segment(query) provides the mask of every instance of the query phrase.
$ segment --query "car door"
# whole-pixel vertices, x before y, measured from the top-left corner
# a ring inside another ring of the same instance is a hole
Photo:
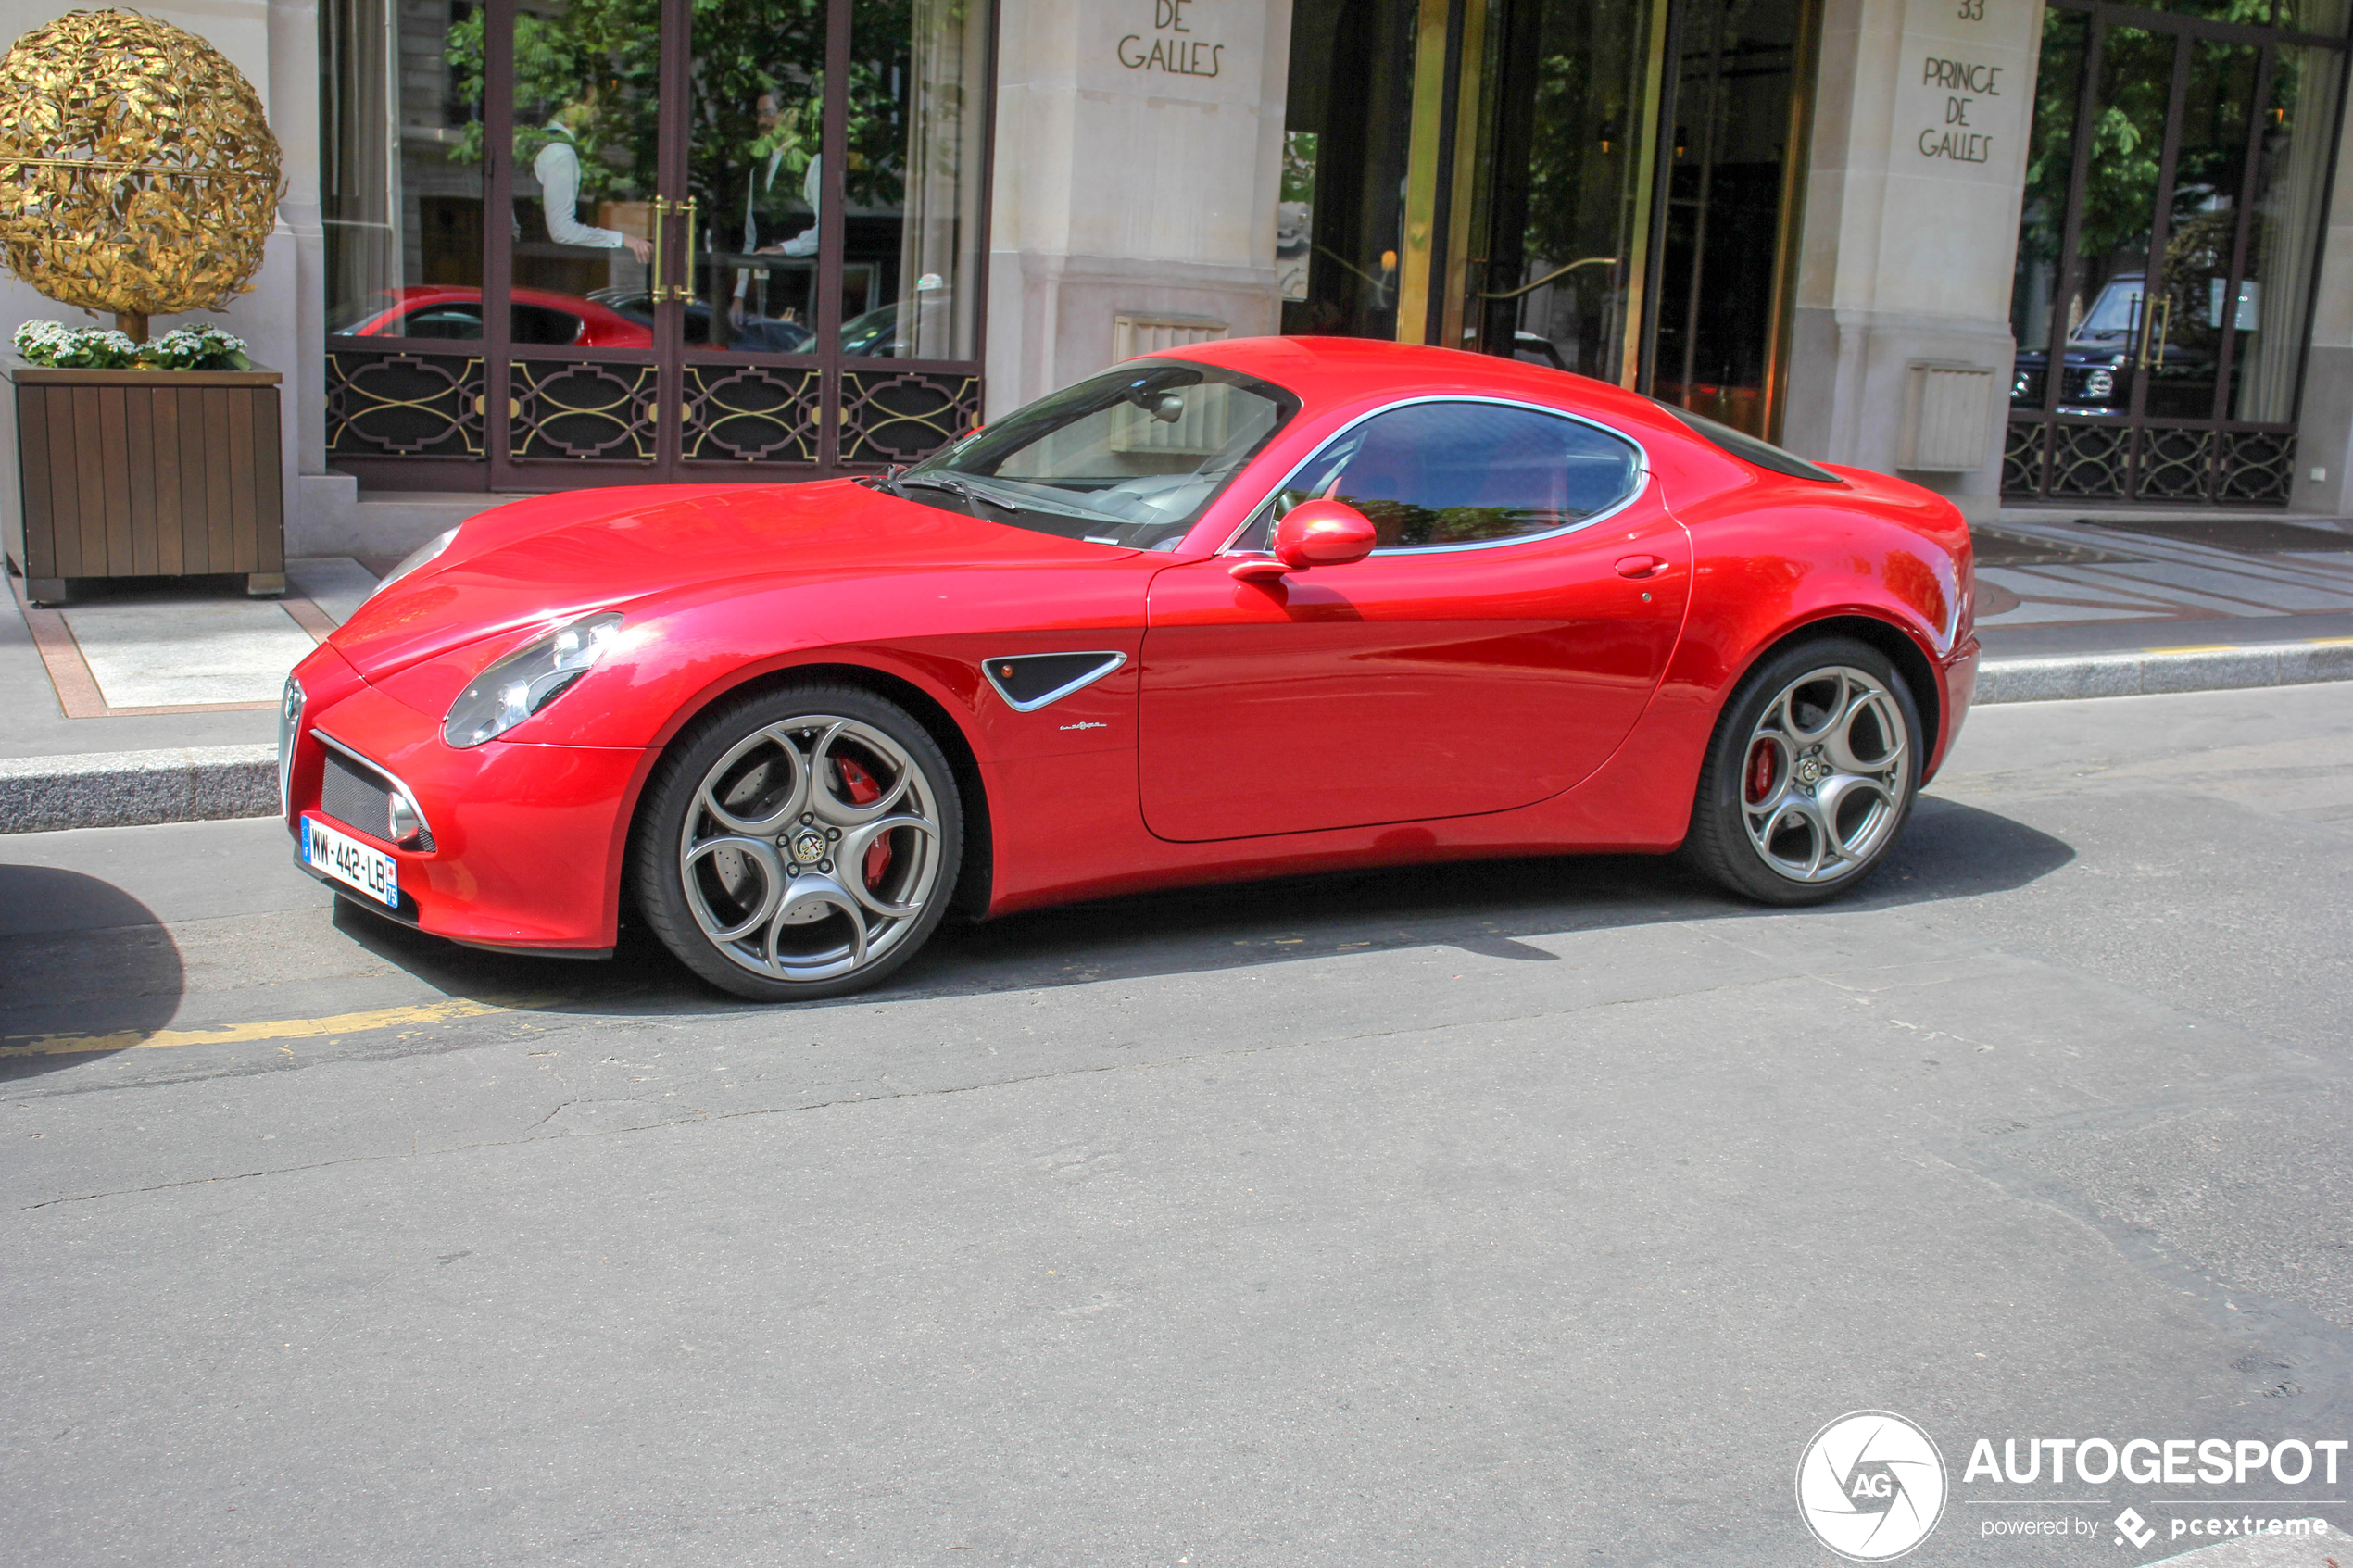
[[[1258,582],[1232,577],[1233,553],[1168,568],[1152,581],[1139,688],[1139,793],[1146,823],[1161,838],[1202,841],[1494,812],[1544,799],[1590,774],[1628,733],[1655,688],[1679,632],[1692,576],[1688,539],[1659,500],[1640,448],[1620,433],[1554,411],[1497,400],[1434,397],[1391,406],[1340,433],[1267,498],[1236,544],[1255,550],[1280,512],[1308,495],[1336,495],[1374,520],[1381,543],[1366,560]]]

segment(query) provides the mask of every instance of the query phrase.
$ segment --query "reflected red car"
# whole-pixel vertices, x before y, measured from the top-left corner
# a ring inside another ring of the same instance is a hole
[[[512,341],[522,345],[610,348],[651,348],[654,339],[650,322],[632,319],[595,300],[528,288],[515,288],[509,296]],[[354,336],[477,340],[483,337],[482,291],[473,285],[409,285],[389,294],[394,303],[337,331]]]
[[[478,515],[413,555],[289,680],[281,744],[284,808],[301,867],[385,916],[470,946],[588,957],[609,953],[623,919],[644,922],[686,966],[724,990],[761,999],[825,997],[873,984],[910,959],[950,910],[978,917],[1183,884],[1482,857],[1674,851],[1742,897],[1791,906],[1838,895],[1882,863],[1964,720],[1975,674],[1969,531],[1947,500],[1889,477],[1816,464],[1618,388],[1514,360],[1355,340],[1261,339],[1202,345],[1126,363],[1004,417],[911,469],[853,481],[571,492]]]

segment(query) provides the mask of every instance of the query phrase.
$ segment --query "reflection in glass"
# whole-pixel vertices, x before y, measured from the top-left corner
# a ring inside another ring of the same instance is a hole
[[[2307,46],[2282,46],[2275,54],[2270,97],[2265,108],[2246,281],[2239,287],[2234,325],[2242,334],[2235,348],[2240,368],[2232,387],[2231,418],[2284,422],[2294,418],[2301,363],[2344,60],[2340,51]],[[2307,1],[2304,24],[2333,34],[2344,30],[2346,0]]]
[[[1490,300],[1482,334],[1486,347],[1602,379],[1620,382],[1629,375],[1629,314],[1639,308],[1633,284],[1641,274],[1649,216],[1646,127],[1656,112],[1657,82],[1652,67],[1655,0],[1543,0],[1514,8],[1497,61],[1493,194],[1484,294],[1517,297]]]
[[[981,183],[987,134],[988,0],[857,0],[852,14],[841,348],[848,355],[956,361],[975,358],[978,340]]]
[[[2056,311],[2064,310],[2063,360],[2055,402],[2062,412],[2101,414],[2131,411],[2144,342],[2146,281],[2176,43],[2173,35],[2118,26],[2105,33],[2071,288],[2057,284],[2057,250],[2072,176],[2077,95],[2071,84],[2082,77],[2083,26],[2055,7],[2047,14],[2013,296],[2013,322],[2019,335],[2012,407],[2043,408],[2052,394],[2048,346]]]
[[[479,71],[468,75],[448,60],[454,40],[469,27],[479,29],[479,13],[464,3],[447,8],[396,5],[394,0],[323,0],[320,12],[321,111],[321,174],[328,332],[420,336],[407,318],[435,304],[471,308],[478,337],[484,199],[479,160],[460,156],[470,135],[478,137],[482,101]]]
[[[1031,404],[880,484],[910,498],[1035,531],[1145,549],[1170,549],[1300,407],[1293,395],[1252,378],[1213,366],[1134,361]]]
[[[1652,390],[1656,396],[1754,435],[1767,434],[1766,383],[1775,325],[1775,276],[1799,21],[1797,0],[1696,0],[1684,13],[1668,213],[1661,264]]]
[[[822,0],[720,0],[697,6],[693,14],[687,195],[694,201],[691,274],[682,255],[666,282],[685,282],[692,292],[684,324],[687,346],[775,354],[813,354],[823,176],[825,9]]]
[[[2248,117],[2254,98],[2259,51],[2253,46],[2193,41],[2189,44],[2189,69],[2160,278],[2141,310],[2154,312],[2137,366],[2147,385],[2144,411],[2167,418],[2212,419],[2225,318],[2224,300],[2239,225],[2239,195],[2245,182]]]
[[[658,0],[558,0],[515,16],[513,206],[507,220],[513,246],[512,280],[518,302],[577,310],[584,299],[642,323],[650,344],[650,316],[645,311],[653,232],[661,58]],[[482,21],[479,12],[469,29],[470,64],[478,68]]]
[[[2052,7],[2045,12],[2011,305],[2013,332],[2018,348],[2010,399],[2015,408],[2045,408],[2053,310],[2073,163],[2074,131],[2091,19],[2082,13]]]
[[[1297,0],[1293,12],[1282,206],[1278,212],[1278,267],[1292,279],[1283,292],[1282,331],[1288,333],[1395,338],[1408,145],[1412,119],[1416,0]]]

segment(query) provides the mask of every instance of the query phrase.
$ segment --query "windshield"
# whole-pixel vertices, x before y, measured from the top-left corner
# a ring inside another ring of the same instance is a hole
[[[1300,408],[1297,397],[1271,384],[1213,366],[1168,361],[1138,361],[1051,395],[974,433],[889,482],[910,497],[1049,533],[1142,549],[1173,548],[1236,474]]]
[[[2077,338],[2110,339],[2129,335],[2137,327],[2143,294],[2143,279],[2133,278],[2110,281],[2078,330]]]

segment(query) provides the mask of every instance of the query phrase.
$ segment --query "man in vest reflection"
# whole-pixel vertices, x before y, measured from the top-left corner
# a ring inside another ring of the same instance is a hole
[[[582,174],[576,135],[593,115],[590,105],[577,102],[561,110],[547,126],[550,138],[534,161],[534,173],[540,186],[545,223],[549,238],[557,244],[585,248],[625,249],[640,265],[648,261],[653,250],[650,240],[580,222],[577,212]]]

